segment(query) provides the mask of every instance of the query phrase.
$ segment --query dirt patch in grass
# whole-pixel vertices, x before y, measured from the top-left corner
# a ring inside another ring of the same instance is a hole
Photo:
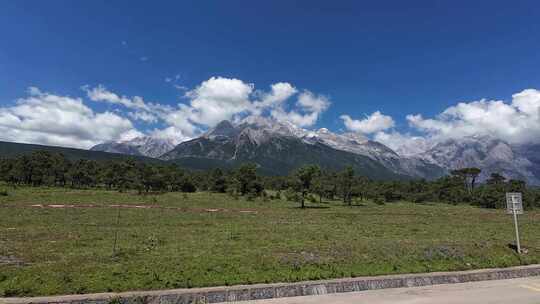
[[[24,264],[25,264],[23,260],[14,256],[4,256],[0,255],[0,265],[24,266]]]
[[[239,209],[217,208],[196,208],[174,207],[168,207],[152,205],[118,204],[105,205],[83,204],[30,204],[32,205],[9,206],[5,206],[12,208],[25,208],[29,207],[34,208],[48,208],[55,209],[78,208],[114,208],[137,209],[151,209],[166,210],[182,212],[193,212],[197,213],[214,212],[227,212],[248,213],[256,214],[260,211],[249,209]]]

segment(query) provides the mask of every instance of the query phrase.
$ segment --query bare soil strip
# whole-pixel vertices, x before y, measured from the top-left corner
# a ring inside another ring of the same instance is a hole
[[[7,206],[4,207],[21,208],[44,208],[59,209],[72,208],[76,209],[89,208],[114,208],[137,209],[160,209],[183,212],[188,212],[203,213],[207,212],[211,213],[214,212],[225,213],[230,212],[250,214],[257,214],[258,210],[242,209],[211,208],[195,208],[177,207],[173,207],[150,205],[142,205],[120,204],[99,205],[89,204],[29,204],[31,205]]]

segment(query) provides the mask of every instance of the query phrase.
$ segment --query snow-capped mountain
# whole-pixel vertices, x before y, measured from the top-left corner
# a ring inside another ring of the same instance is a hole
[[[537,154],[529,152],[533,150],[531,147],[522,147],[513,146],[501,140],[491,136],[470,136],[459,139],[448,139],[437,144],[432,148],[418,155],[420,158],[443,167],[449,170],[470,167],[476,167],[482,169],[480,180],[485,180],[492,173],[499,173],[508,178],[521,179],[533,184],[539,184],[540,180],[538,174],[540,172],[537,160],[527,158]]]
[[[279,122],[273,119],[256,116],[251,116],[237,122],[223,121],[198,138],[180,144],[176,146],[169,140],[149,137],[140,137],[129,141],[105,143],[92,148],[92,150],[146,156],[172,161],[176,161],[187,167],[203,169],[219,166],[234,166],[247,161],[256,162],[264,172],[274,174],[285,174],[303,164],[316,163],[324,167],[336,169],[351,165],[361,174],[374,177],[385,177],[400,178],[405,176],[430,179],[439,177],[454,169],[469,167],[477,167],[483,170],[479,180],[485,180],[492,172],[500,173],[509,178],[523,179],[532,184],[540,184],[540,145],[530,145],[514,146],[490,136],[474,136],[432,143],[422,152],[403,155],[382,144],[355,133],[334,133],[324,128],[317,130],[307,130],[286,122]]]
[[[144,156],[156,158],[172,150],[175,146],[172,140],[152,137],[148,136],[141,137],[138,137],[128,141],[116,142],[109,142],[96,145],[89,150],[124,154]]]
[[[316,131],[306,133],[302,138],[309,143],[318,142],[329,146],[337,150],[345,151],[366,156],[381,163],[387,168],[396,173],[417,177],[430,179],[444,175],[445,171],[434,163],[430,163],[419,157],[407,157],[401,156],[388,147],[378,142],[370,140],[360,134],[350,133],[337,134],[332,132],[325,128],[322,128]]]
[[[434,164],[428,163],[421,159],[403,158],[387,147],[377,142],[371,141],[359,135],[350,133],[337,134],[325,129],[314,131],[305,130],[287,122],[279,122],[273,119],[260,117],[249,117],[235,124],[225,120],[198,138],[181,144],[161,157],[165,160],[194,159],[221,160],[230,162],[253,161],[257,163],[268,171],[283,174],[305,163],[317,163],[324,167],[335,168],[341,168],[350,165],[356,166],[360,173],[370,176],[380,175],[398,177],[411,176],[425,178],[431,178],[443,175],[444,170]],[[372,172],[365,169],[369,167],[380,172]]]

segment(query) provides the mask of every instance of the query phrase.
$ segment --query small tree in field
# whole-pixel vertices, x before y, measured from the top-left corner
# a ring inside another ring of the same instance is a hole
[[[312,187],[312,182],[316,177],[320,176],[321,172],[319,166],[315,165],[307,165],[302,167],[296,171],[295,175],[299,183],[298,184],[301,195],[300,200],[301,204],[301,208],[305,208],[305,199]]]
[[[473,192],[476,184],[476,181],[481,172],[481,169],[473,167],[469,167],[471,168],[464,168],[456,170],[451,171],[452,175],[461,177],[464,181],[467,190],[471,193]]]
[[[348,166],[340,173],[340,183],[342,192],[343,202],[343,203],[347,203],[349,205],[353,204],[352,203],[352,192],[354,177],[354,171],[352,167]]]
[[[319,174],[312,182],[312,192],[318,195],[319,199],[319,204],[323,203],[322,202],[323,197],[325,194],[326,189],[325,184],[326,182],[324,178],[323,174]]]
[[[240,166],[237,170],[235,176],[238,182],[239,187],[238,191],[241,195],[245,195],[253,191],[257,182],[257,174],[256,172],[257,168],[256,164],[252,163],[245,163]]]

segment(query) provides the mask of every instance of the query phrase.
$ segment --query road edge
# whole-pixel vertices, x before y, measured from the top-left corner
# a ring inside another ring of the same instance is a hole
[[[540,276],[540,264],[533,265],[451,272],[442,272],[362,277],[299,282],[293,283],[279,283],[200,288],[145,291],[136,291],[116,293],[104,293],[22,298],[0,298],[0,303],[11,304],[105,304],[111,303],[132,304],[156,304],[213,303],[255,300],[298,296],[317,295],[391,288],[416,287],[433,285],[495,280],[518,278],[534,276]]]

